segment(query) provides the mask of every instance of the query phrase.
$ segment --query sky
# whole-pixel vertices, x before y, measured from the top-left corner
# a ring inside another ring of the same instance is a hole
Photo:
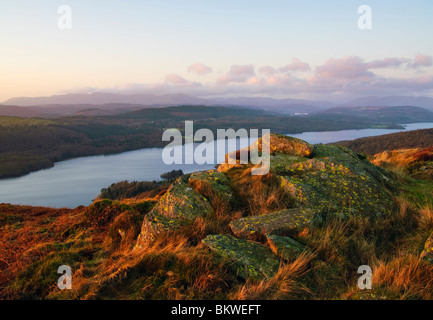
[[[104,92],[167,94],[180,93],[202,97],[231,96],[265,96],[277,98],[287,97],[337,101],[373,95],[379,96],[396,95],[433,96],[433,0],[361,0],[294,1],[288,0],[157,0],[153,1],[141,0],[92,0],[0,0],[0,101],[19,96],[48,96],[54,94]],[[359,29],[358,24],[360,5],[369,5],[372,14],[371,29]],[[59,19],[66,17],[57,10],[64,4],[71,9],[71,29],[59,29]]]

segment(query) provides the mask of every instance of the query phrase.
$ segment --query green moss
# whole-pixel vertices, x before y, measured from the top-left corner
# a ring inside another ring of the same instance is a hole
[[[433,181],[423,180],[419,180],[407,177],[406,177],[405,181],[402,186],[403,196],[407,199],[412,203],[413,203],[419,207],[426,205],[433,205]]]

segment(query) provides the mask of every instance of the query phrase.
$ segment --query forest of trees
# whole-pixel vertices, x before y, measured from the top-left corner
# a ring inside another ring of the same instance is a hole
[[[170,183],[169,181],[134,181],[130,182],[126,180],[120,182],[114,183],[110,186],[102,189],[99,198],[102,199],[118,200],[122,200],[126,198],[132,198],[144,193],[149,197],[153,197],[162,191],[166,190],[169,187]]]

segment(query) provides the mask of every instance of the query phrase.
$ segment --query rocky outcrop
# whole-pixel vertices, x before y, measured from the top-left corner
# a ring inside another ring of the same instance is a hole
[[[188,183],[195,191],[203,193],[210,201],[211,198],[216,196],[228,203],[232,203],[235,202],[233,192],[229,186],[229,181],[225,174],[219,172],[214,170],[210,170],[208,171],[192,173],[188,179]]]
[[[191,224],[200,216],[204,216],[214,211],[213,210],[208,200],[202,195],[195,192],[184,180],[182,176],[172,185],[166,193],[159,201],[155,207],[145,216],[137,243],[139,245],[144,242],[153,240],[155,236],[163,232],[167,232],[176,230],[183,226]]]
[[[347,148],[332,146],[317,145],[313,154],[315,158],[306,160],[299,159],[287,159],[285,164],[281,158],[276,164],[271,161],[271,171],[281,179],[281,186],[302,204],[324,214],[335,214],[343,218],[358,214],[380,216],[389,214],[392,207],[392,199],[387,189],[388,179],[381,169],[376,167]]]
[[[310,156],[313,152],[314,146],[305,141],[292,137],[284,135],[272,134],[260,138],[252,144],[249,148],[251,150],[256,150],[261,151],[269,149],[271,154],[282,154],[298,156],[302,157],[306,157]]]
[[[233,233],[238,237],[253,239],[265,239],[266,234],[289,235],[300,231],[310,224],[314,217],[314,211],[307,208],[294,208],[292,209],[287,209],[272,213],[256,216],[251,216],[239,219],[230,223],[230,227]]]
[[[201,242],[215,253],[220,258],[229,263],[232,270],[235,274],[244,279],[250,278],[255,279],[269,278],[275,275],[278,270],[280,263],[279,259],[274,255],[270,249],[260,244],[254,242],[241,239],[228,235],[209,235]]]
[[[284,135],[271,134],[260,138],[248,147],[240,150],[228,153],[225,158],[225,162],[219,165],[217,171],[224,172],[233,168],[238,168],[244,165],[241,161],[242,157],[241,154],[244,153],[247,155],[246,159],[250,160],[250,155],[252,151],[256,151],[256,153],[260,153],[264,150],[269,150],[270,154],[275,155],[282,154],[287,156],[302,157],[309,157],[313,152],[314,146],[302,140]]]
[[[257,216],[251,211],[249,216],[233,221],[229,225],[234,236],[226,234],[213,234],[206,237],[201,241],[218,256],[230,262],[231,269],[243,279],[272,277],[277,271],[281,261],[293,261],[301,254],[308,251],[308,243],[304,244],[297,240],[300,232],[331,215],[335,215],[345,218],[355,215],[382,216],[391,213],[392,201],[390,193],[389,179],[385,171],[368,162],[364,157],[344,147],[321,145],[313,146],[301,140],[281,135],[273,135],[259,139],[245,150],[250,161],[250,151],[263,151],[265,143],[270,143],[270,173],[267,181],[273,181],[275,190],[290,198],[287,202],[289,207],[278,211]],[[249,176],[252,163],[240,163],[240,150],[226,155],[226,160],[231,159],[235,164],[226,163],[219,166],[217,171],[213,170],[195,173],[179,178],[144,219],[138,244],[154,239],[160,233],[176,230],[193,223],[197,218],[213,212],[214,200],[226,200],[227,213],[234,209],[233,202],[242,189],[249,187],[241,185]],[[244,198],[241,205],[248,206]],[[427,257],[431,250],[426,247]]]

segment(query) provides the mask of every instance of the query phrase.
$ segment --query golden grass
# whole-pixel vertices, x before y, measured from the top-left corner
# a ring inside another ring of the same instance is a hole
[[[373,288],[379,287],[383,293],[385,293],[392,297],[396,297],[399,299],[422,299],[431,300],[433,297],[433,265],[419,258],[419,256],[409,255],[403,252],[399,252],[395,258],[387,262],[379,260],[372,266],[373,270],[372,284]]]
[[[246,170],[240,170],[235,168],[228,171],[227,173],[232,183],[232,187],[235,192],[237,197],[243,205],[246,212],[250,215],[259,215],[268,213],[287,208],[293,207],[295,201],[288,191],[280,187],[280,180],[270,173],[263,175],[259,175],[255,176],[251,175],[251,168]]]
[[[431,161],[433,158],[433,147],[423,148],[402,149],[382,152],[377,154],[372,157],[371,162],[376,165],[382,166],[386,164],[401,168],[405,167],[412,163],[419,161]]]
[[[80,220],[82,216],[80,210],[40,208],[42,207],[17,206],[0,205],[0,213],[6,217],[11,215],[20,217],[20,221],[0,226],[0,289],[20,272],[32,263],[42,258],[54,250],[55,243],[63,241],[62,232]]]
[[[296,299],[300,295],[311,295],[312,293],[309,289],[297,280],[308,272],[308,266],[315,254],[304,252],[297,259],[290,263],[286,264],[281,264],[276,275],[274,277],[257,282],[253,281],[248,281],[233,292],[229,296],[230,299],[239,300],[266,300],[289,299]]]
[[[357,268],[361,265],[370,265],[373,270],[373,292],[381,297],[401,299],[433,299],[433,266],[419,257],[426,240],[433,230],[433,209],[428,205],[416,205],[403,195],[395,197],[395,208],[392,214],[382,217],[368,217],[357,215],[345,220],[329,214],[322,222],[314,223],[292,237],[306,244],[309,249],[292,262],[282,263],[275,277],[259,281],[241,280],[228,271],[228,261],[217,260],[200,242],[209,234],[231,234],[229,223],[246,215],[259,215],[295,206],[294,199],[280,187],[279,180],[271,174],[263,176],[251,176],[250,170],[234,168],[226,172],[238,204],[234,205],[215,191],[207,181],[196,180],[190,186],[208,199],[215,212],[198,218],[190,225],[169,234],[162,234],[153,242],[134,248],[140,225],[135,218],[146,213],[135,211],[132,207],[144,200],[155,201],[162,195],[151,198],[143,195],[115,203],[115,213],[111,207],[102,207],[86,216],[83,209],[54,211],[21,207],[2,210],[14,214],[18,212],[24,216],[22,223],[10,223],[1,227],[0,238],[0,297],[2,288],[35,261],[42,260],[51,253],[67,253],[82,254],[74,269],[74,291],[60,291],[54,285],[43,291],[46,298],[85,299],[306,299],[331,299],[356,296]],[[72,243],[72,247],[55,249],[55,243]],[[19,286],[16,292],[8,292],[8,297],[20,297]],[[78,226],[75,234],[68,233],[72,226]],[[35,276],[34,283],[44,280]],[[44,277],[43,273],[38,269],[39,277]],[[54,262],[44,261],[46,265]]]
[[[420,209],[419,212],[418,222],[421,229],[426,231],[428,232],[433,230],[433,210],[429,204],[427,204]]]

